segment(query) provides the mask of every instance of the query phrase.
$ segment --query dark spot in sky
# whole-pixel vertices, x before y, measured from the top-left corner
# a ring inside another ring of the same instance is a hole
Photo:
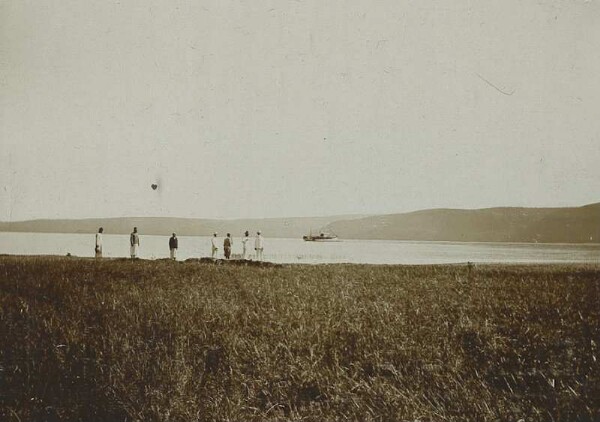
[[[158,188],[158,185],[156,184],[152,184],[151,187],[154,191],[155,190]]]

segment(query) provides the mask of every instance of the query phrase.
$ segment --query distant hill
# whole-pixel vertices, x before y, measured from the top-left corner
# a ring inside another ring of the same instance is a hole
[[[26,232],[93,233],[102,225],[108,234],[129,234],[135,225],[142,234],[168,235],[175,231],[178,235],[211,235],[215,230],[222,235],[229,232],[238,237],[247,229],[253,234],[260,229],[267,237],[298,238],[310,231],[317,232],[321,229],[332,232],[344,239],[418,240],[435,241],[529,242],[558,243],[600,243],[600,203],[580,207],[564,208],[495,208],[471,210],[453,209],[434,209],[401,214],[370,216],[341,216],[227,220],[141,217],[71,220],[35,220],[20,222],[0,222],[0,231]]]
[[[142,234],[157,235],[169,235],[174,232],[180,235],[186,235],[207,236],[216,231],[223,235],[228,232],[240,237],[246,229],[253,235],[260,229],[267,237],[278,237],[291,238],[300,237],[312,230],[317,231],[331,222],[338,220],[350,221],[354,218],[360,218],[365,216],[347,216],[309,217],[255,219],[224,220],[159,217],[136,217],[66,220],[33,220],[18,222],[0,222],[0,231],[24,232],[63,233],[94,233],[102,226],[107,234],[129,234],[136,225]]]
[[[455,209],[440,209],[426,210],[408,213],[373,216],[358,219],[334,221],[324,229],[335,233],[341,238],[364,239],[448,241],[518,242],[569,243],[600,243],[600,202],[580,207],[566,208],[496,208],[469,210]]]

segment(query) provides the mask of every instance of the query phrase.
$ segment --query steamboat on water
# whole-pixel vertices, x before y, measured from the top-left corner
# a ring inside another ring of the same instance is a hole
[[[317,235],[313,235],[312,233],[308,235],[304,235],[303,238],[304,241],[325,242],[334,242],[339,241],[338,236],[332,233],[328,233],[322,232],[321,233]]]

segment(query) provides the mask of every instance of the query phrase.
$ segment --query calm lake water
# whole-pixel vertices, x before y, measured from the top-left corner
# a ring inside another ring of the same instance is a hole
[[[435,242],[360,240],[346,240],[328,243],[306,242],[300,239],[265,238],[264,260],[280,263],[359,263],[382,264],[426,264],[475,262],[480,263],[600,263],[600,244],[548,244]],[[35,233],[14,233],[0,232],[0,254],[39,255],[65,255],[69,253],[76,256],[90,257],[94,255],[95,234],[57,234]],[[178,260],[210,256],[210,237],[188,236],[179,236]],[[169,256],[168,236],[154,236],[141,234],[140,258],[151,259],[165,258]],[[129,253],[129,236],[104,234],[103,241],[104,257],[127,257]],[[239,238],[234,238],[233,254],[241,254],[241,243]],[[222,258],[222,247],[218,252]]]

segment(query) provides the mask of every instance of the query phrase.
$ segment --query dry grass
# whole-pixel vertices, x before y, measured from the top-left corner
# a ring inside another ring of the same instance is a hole
[[[596,266],[486,266],[473,269],[449,266],[395,266],[341,265],[262,268],[161,261],[143,261],[0,257],[0,420],[69,420],[254,421],[273,420],[350,420],[373,421],[410,420],[600,420],[600,268]]]

